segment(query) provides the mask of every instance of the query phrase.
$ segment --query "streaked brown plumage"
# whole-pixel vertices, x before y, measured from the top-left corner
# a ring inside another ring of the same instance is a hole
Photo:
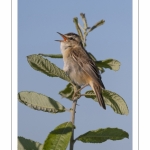
[[[94,62],[91,58],[87,52],[84,48],[82,44],[82,42],[78,34],[72,33],[62,34],[58,32],[63,38],[63,40],[55,40],[61,42],[61,44],[60,48],[63,56],[64,66],[63,70],[67,73],[72,81],[77,84],[77,85],[82,86],[90,85],[93,90],[95,93],[99,103],[105,110],[106,108],[105,103],[102,94],[102,88],[105,89],[105,88],[101,79],[101,77],[98,69]]]

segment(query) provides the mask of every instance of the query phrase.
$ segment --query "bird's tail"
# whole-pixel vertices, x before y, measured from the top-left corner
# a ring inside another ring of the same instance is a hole
[[[98,84],[93,83],[89,85],[91,86],[93,90],[96,95],[97,98],[100,105],[101,107],[102,105],[103,109],[106,109],[106,107],[102,94],[102,89],[100,85]]]

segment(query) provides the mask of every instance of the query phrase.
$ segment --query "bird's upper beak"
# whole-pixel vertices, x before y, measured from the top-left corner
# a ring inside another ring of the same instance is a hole
[[[67,37],[64,35],[58,32],[56,33],[60,34],[63,38],[63,40],[54,40],[56,41],[63,42],[67,40]]]

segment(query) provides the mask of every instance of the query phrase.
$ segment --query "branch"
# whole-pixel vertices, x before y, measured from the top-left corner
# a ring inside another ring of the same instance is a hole
[[[71,115],[71,121],[74,126],[75,123],[75,117],[76,109],[77,101],[80,97],[81,96],[76,96],[74,100],[73,101]],[[74,142],[75,142],[74,139],[74,128],[72,128],[72,135],[70,141],[70,150],[73,150]],[[75,93],[78,89],[78,87],[74,86],[74,91]]]
[[[82,32],[78,24],[78,18],[76,16],[74,19],[73,17],[73,22],[74,22],[78,33],[81,38],[82,42],[83,41],[83,37]]]
[[[88,34],[90,32],[99,26],[104,24],[105,22],[105,20],[102,20],[98,22],[88,30]]]
[[[85,15],[86,14],[80,13],[80,15],[82,19],[84,26],[85,31],[86,31],[88,27],[87,22]]]
[[[62,54],[45,54],[39,53],[38,55],[44,56],[45,57],[58,58],[63,58]]]

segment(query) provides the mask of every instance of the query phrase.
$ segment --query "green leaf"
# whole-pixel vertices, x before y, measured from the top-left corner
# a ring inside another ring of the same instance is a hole
[[[71,122],[66,122],[62,124],[61,124],[58,126],[52,131],[50,133],[47,137],[44,143],[43,150],[66,150],[67,147],[70,140],[72,134],[72,130],[73,126]]]
[[[124,138],[129,138],[129,137],[128,133],[122,130],[123,129],[113,128],[108,128],[104,129],[101,129],[90,131],[82,135],[81,135],[77,138],[75,139],[81,141],[85,143],[101,143],[106,141],[107,140],[122,140]]]
[[[42,150],[43,146],[41,143],[33,141],[29,139],[25,139],[24,137],[18,137],[18,150]]]
[[[129,112],[128,109],[127,105],[123,98],[117,94],[113,92],[106,90],[103,89],[102,92],[103,97],[106,105],[109,105],[114,111],[115,112],[122,115],[128,115]],[[95,93],[92,91],[88,91],[85,93],[85,97],[87,98],[91,98],[96,101],[97,101],[97,99]]]
[[[68,98],[66,99],[72,100],[72,97],[74,93],[74,89],[72,84],[70,83],[69,83],[64,90],[60,91],[59,94],[63,97]]]
[[[39,110],[52,113],[64,112],[65,111],[65,107],[58,102],[49,97],[46,96],[39,93],[26,91],[21,91],[23,92],[19,92],[18,95],[18,100],[22,103],[26,105],[31,108],[36,109],[34,110]]]
[[[32,68],[45,74],[51,77],[60,77],[60,78],[65,80],[69,82],[70,82],[70,78],[68,77],[64,71],[59,68],[54,64],[52,63],[48,60],[39,55],[33,54],[34,55],[27,56],[27,59],[29,63]]]
[[[74,96],[75,99],[79,99],[81,97],[80,93],[81,95],[81,91],[78,91],[81,87],[80,86],[69,83],[64,90],[60,91],[59,93],[61,96],[66,98],[72,101],[73,100],[73,96],[75,91],[77,92],[77,91],[79,92],[75,94],[77,95]]]
[[[63,58],[62,54],[45,54],[39,53],[38,55],[44,56],[44,57],[57,58]]]
[[[115,71],[119,70],[120,66],[120,62],[114,59],[105,59],[107,60],[97,61],[95,62],[98,68],[99,67],[104,68],[108,68]]]

